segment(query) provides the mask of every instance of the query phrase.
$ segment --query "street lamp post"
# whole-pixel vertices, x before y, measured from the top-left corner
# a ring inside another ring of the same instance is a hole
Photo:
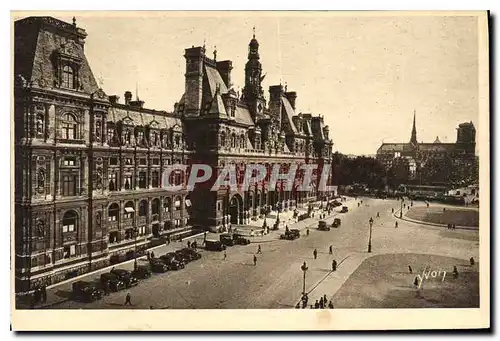
[[[302,292],[304,296],[306,292],[305,288],[306,286],[306,273],[308,269],[305,260],[302,266],[301,265],[301,269],[303,272],[303,290]]]
[[[400,217],[401,220],[402,218],[403,210],[403,206],[404,198],[402,198],[401,201]]]
[[[373,218],[370,218],[369,223],[370,228],[369,233],[368,251],[368,253],[371,253],[371,249],[372,243],[371,245],[372,236],[372,232]]]
[[[137,244],[138,228],[136,227],[133,228],[134,238],[134,269],[137,269]]]

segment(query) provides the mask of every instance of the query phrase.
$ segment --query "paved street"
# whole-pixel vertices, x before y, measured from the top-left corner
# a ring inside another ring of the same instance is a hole
[[[348,213],[331,215],[326,221],[332,222],[335,216],[342,218],[342,227],[326,232],[311,228],[309,237],[303,230],[301,238],[293,241],[278,240],[279,232],[273,232],[267,236],[254,238],[256,242],[246,246],[234,246],[227,249],[227,259],[223,261],[223,253],[202,251],[202,259],[188,264],[184,270],[154,275],[128,291],[132,296],[132,308],[143,309],[156,308],[199,309],[222,308],[293,308],[299,299],[302,291],[303,275],[300,267],[305,260],[309,268],[307,273],[306,288],[313,300],[324,294],[331,298],[365,258],[376,254],[409,252],[440,255],[464,259],[474,258],[479,260],[479,249],[478,232],[466,230],[450,232],[440,227],[422,225],[396,219],[391,212],[391,208],[399,210],[399,201],[363,198],[361,208],[356,205],[360,200],[348,202],[352,209]],[[69,295],[70,283],[50,289],[49,298],[62,301],[50,307],[57,309],[84,308],[113,309],[122,309],[127,291],[112,294],[99,301],[86,304],[60,298]],[[371,254],[367,253],[369,230],[368,219],[374,218]],[[262,254],[257,255],[257,265],[253,266],[253,257],[259,244],[257,238],[261,238]],[[298,224],[304,227],[308,225],[317,225],[316,218]],[[339,263],[338,271],[330,272],[333,258]],[[315,247],[318,251],[318,260],[312,259]],[[333,244],[333,256],[328,254],[328,246]],[[181,247],[180,243],[173,243],[170,247]],[[396,220],[400,223],[397,230],[394,226]],[[165,252],[154,251],[158,256]],[[380,218],[375,217],[380,211]]]

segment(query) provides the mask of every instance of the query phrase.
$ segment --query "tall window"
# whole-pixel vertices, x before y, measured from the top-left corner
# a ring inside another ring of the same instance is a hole
[[[139,172],[139,188],[145,188],[147,187],[146,178],[146,172],[142,171],[143,172]]]
[[[117,189],[117,185],[116,187],[117,181],[117,174],[115,173],[110,173],[109,176],[109,191],[116,191]]]
[[[147,201],[145,200],[141,200],[139,204],[139,216],[141,216],[142,217],[147,215],[148,205]]]
[[[137,134],[137,140],[139,141],[136,141],[140,144],[142,144],[144,141],[144,135],[143,131],[138,131]]]
[[[115,129],[112,127],[108,127],[107,130],[107,142],[115,142]]]
[[[232,134],[231,137],[231,148],[235,148],[236,146],[236,138],[235,134]]]
[[[119,206],[117,203],[113,203],[113,204],[109,206],[108,211],[108,219],[110,222],[117,221],[119,216]]]
[[[62,138],[65,139],[76,139],[77,137],[77,122],[75,117],[71,114],[64,114],[62,118]]]
[[[75,196],[77,191],[77,176],[72,174],[66,174],[62,176],[62,195],[65,196]]]
[[[158,214],[160,209],[160,200],[158,199],[154,199],[152,202],[152,214]]]
[[[158,188],[159,186],[159,172],[157,171],[153,171],[152,174],[152,187],[154,188]]]
[[[62,74],[62,78],[61,83],[64,88],[74,89],[74,71],[72,67],[68,65],[67,65],[63,67]]]
[[[74,232],[76,229],[77,219],[77,215],[75,211],[71,210],[65,213],[63,217],[63,223],[62,232],[65,233],[70,232]]]
[[[124,175],[124,186],[125,190],[130,190],[132,187],[132,175],[128,174],[126,175]]]

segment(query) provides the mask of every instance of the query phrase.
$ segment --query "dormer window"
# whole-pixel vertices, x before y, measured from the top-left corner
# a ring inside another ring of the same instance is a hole
[[[144,135],[143,131],[138,131],[137,134],[138,143],[141,144],[144,142]]]
[[[68,65],[65,65],[62,70],[61,86],[65,88],[71,89],[75,89],[74,83],[75,85],[74,78],[74,68]]]

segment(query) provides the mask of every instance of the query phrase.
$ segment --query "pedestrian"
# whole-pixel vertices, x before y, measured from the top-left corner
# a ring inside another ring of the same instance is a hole
[[[151,310],[153,310],[153,306],[151,304],[149,308]]]
[[[456,224],[453,224],[453,230],[457,229],[456,228]]]
[[[408,268],[411,275],[412,273],[412,267],[409,265]]]
[[[34,294],[35,304],[38,304],[39,303],[41,299],[41,294],[40,289],[38,286],[35,290]]]
[[[398,228],[398,222],[396,220],[395,224],[395,228]]]
[[[187,246],[187,248],[191,248],[191,243],[188,239]]]
[[[253,259],[254,266],[256,266],[257,260],[256,254],[255,256],[254,254]]]
[[[309,231],[310,233],[309,228],[307,228],[306,233],[307,236],[309,236]]]
[[[394,208],[392,208],[391,211],[391,213],[394,213]]]
[[[336,271],[337,265],[337,264],[336,260],[333,260],[332,263],[332,271]]]
[[[170,244],[171,242],[171,238],[169,234],[167,237],[167,244]]]
[[[453,276],[455,279],[458,278],[458,271],[456,266],[454,266],[453,269]]]
[[[42,285],[41,290],[41,299],[43,303],[46,303],[47,299],[46,285]]]
[[[106,281],[104,284],[104,292],[106,296],[110,295],[110,287],[109,282]]]
[[[131,294],[129,293],[127,293],[125,300],[124,306],[128,304],[131,306],[132,306],[131,301]]]
[[[151,253],[151,259],[154,259],[155,257],[153,250]]]
[[[380,218],[380,215],[378,211],[377,214],[377,218]]]
[[[330,300],[328,304],[328,308],[330,309],[334,309],[334,307],[332,301]]]
[[[332,255],[333,253],[333,248],[331,244],[329,247],[329,254]]]
[[[147,260],[150,261],[150,253],[151,252],[147,251],[146,256],[147,256]]]
[[[472,267],[475,263],[474,259],[472,256],[470,259],[470,264]]]
[[[262,254],[261,247],[259,244],[258,247],[257,254]]]
[[[414,286],[418,288],[419,286],[419,278],[417,277],[415,277],[413,284]]]
[[[313,305],[310,305],[310,309],[314,309]]]
[[[319,308],[321,308],[321,310],[324,306],[324,301],[322,296],[319,301]]]
[[[319,309],[319,307],[320,305],[318,300],[316,300],[314,307],[315,309]]]
[[[429,203],[426,203],[427,208],[429,208]]]
[[[224,252],[224,260],[228,259],[227,258],[227,254],[225,250]]]
[[[300,309],[300,302],[298,302],[295,307],[295,309]]]
[[[317,259],[317,251],[315,248],[313,252],[314,259]]]
[[[327,296],[325,293],[323,297],[324,305],[326,308]]]

